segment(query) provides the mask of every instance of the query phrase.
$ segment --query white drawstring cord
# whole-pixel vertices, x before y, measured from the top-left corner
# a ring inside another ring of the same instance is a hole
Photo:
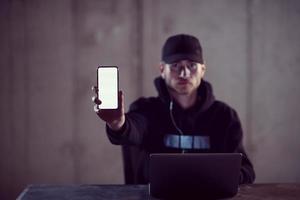
[[[171,99],[169,108],[170,114],[170,115],[172,123],[176,129],[180,134],[179,139],[179,146],[181,149],[181,137],[183,134],[183,132],[177,125],[174,118],[173,114],[172,110],[173,112],[173,102]],[[182,153],[185,153],[185,149],[182,149]]]

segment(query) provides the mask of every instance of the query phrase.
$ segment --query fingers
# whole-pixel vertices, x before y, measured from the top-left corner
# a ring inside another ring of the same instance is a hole
[[[97,86],[93,86],[91,87],[92,91],[97,92],[98,92],[98,87]]]
[[[94,111],[98,114],[100,110],[98,107],[98,105],[94,105]]]
[[[115,114],[120,115],[124,115],[124,96],[122,91],[119,91],[118,94],[118,108],[115,112]],[[102,103],[101,100],[99,100],[97,96],[93,96],[92,99],[92,101],[97,105],[94,105],[94,113],[95,111],[98,115],[102,115],[101,114],[103,110],[100,109],[99,106]],[[99,89],[95,86],[93,86],[92,89],[93,91],[97,91]],[[111,112],[114,110],[109,111]]]
[[[95,104],[100,105],[101,103],[101,101],[97,98],[98,92],[98,87],[97,86],[93,86],[91,87],[92,91],[94,91],[96,94],[96,96],[94,96],[93,95],[92,100]]]
[[[95,104],[100,105],[102,103],[101,100],[99,100],[95,95],[94,97],[93,95],[92,100]]]

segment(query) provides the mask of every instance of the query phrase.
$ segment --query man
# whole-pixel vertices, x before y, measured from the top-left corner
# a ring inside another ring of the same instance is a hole
[[[135,145],[141,152],[138,159],[137,166],[134,173],[136,178],[135,183],[148,183],[149,153],[164,153],[187,152],[225,153],[238,152],[243,154],[240,179],[240,183],[251,183],[255,180],[255,175],[253,167],[245,152],[242,143],[242,127],[236,111],[221,101],[215,100],[211,85],[207,81],[203,80],[206,68],[202,54],[202,48],[197,38],[190,35],[181,34],[169,37],[165,43],[162,50],[162,61],[160,65],[161,76],[155,79],[154,83],[158,92],[158,97],[144,98],[140,98],[131,105],[128,113],[124,114],[124,97],[121,91],[119,94],[119,108],[116,110],[99,110],[97,106],[102,102],[95,97],[92,100],[98,105],[95,105],[95,111],[100,118],[106,122],[107,126],[107,133],[110,140],[113,144],[126,145]]]

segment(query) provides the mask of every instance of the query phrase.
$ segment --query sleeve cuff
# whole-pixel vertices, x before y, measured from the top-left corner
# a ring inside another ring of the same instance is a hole
[[[119,138],[123,136],[128,125],[127,124],[127,120],[125,120],[125,122],[121,128],[120,130],[116,131],[112,130],[106,123],[106,130],[108,134],[113,136],[115,137],[119,137]]]

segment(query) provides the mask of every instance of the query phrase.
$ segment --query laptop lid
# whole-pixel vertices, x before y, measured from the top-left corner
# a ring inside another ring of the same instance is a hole
[[[204,198],[208,199],[227,198],[236,195],[238,188],[242,155],[238,153],[186,153],[184,154],[151,154],[150,157],[149,180],[149,189],[150,195],[157,198],[171,199]]]

